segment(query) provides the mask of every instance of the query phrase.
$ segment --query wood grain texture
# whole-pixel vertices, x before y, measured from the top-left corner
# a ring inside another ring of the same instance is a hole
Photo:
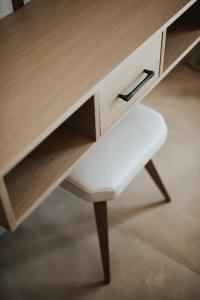
[[[44,141],[10,172],[5,177],[6,186],[4,186],[5,191],[8,190],[7,201],[11,206],[11,209],[14,214],[15,219],[11,229],[16,229],[19,224],[45,199],[47,195],[57,187],[64,179],[70,171],[73,164],[77,162],[80,158],[94,143],[97,138],[98,126],[98,120],[96,123],[95,110],[96,100],[92,97]],[[9,214],[6,215],[9,221]]]
[[[147,39],[162,27],[166,26],[177,16],[195,2],[187,0],[167,0],[163,1],[157,0],[123,0],[78,0],[74,1],[68,0],[37,0],[22,8],[14,14],[10,15],[0,22],[0,58],[1,81],[0,90],[0,174],[4,175],[9,170],[58,126],[86,100],[85,95],[91,91],[97,84],[106,75]]]
[[[96,115],[96,109],[98,112],[98,101],[93,97],[90,99],[76,111],[73,115],[68,121],[68,125],[72,128],[77,130],[84,135],[94,140],[97,140],[100,134],[99,133],[100,130],[99,125],[99,120],[97,116]]]
[[[64,128],[60,128],[54,133],[25,159],[7,175],[5,179],[14,213],[17,220],[17,224],[19,223],[33,211],[49,193],[64,180],[73,164],[78,161],[83,154],[91,147],[94,141],[75,131]]]

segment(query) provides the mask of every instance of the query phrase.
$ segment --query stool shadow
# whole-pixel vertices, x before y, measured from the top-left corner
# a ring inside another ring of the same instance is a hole
[[[158,202],[141,205],[140,205],[126,209],[127,208],[121,209],[113,209],[110,215],[110,227],[115,226],[116,222],[118,225],[119,223],[121,224],[125,222],[134,217],[136,217],[143,214],[148,212],[163,205],[169,204],[164,200],[162,200]]]

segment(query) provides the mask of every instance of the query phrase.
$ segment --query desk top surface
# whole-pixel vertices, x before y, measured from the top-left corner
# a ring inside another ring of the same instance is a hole
[[[12,167],[35,146],[51,132],[81,104],[79,100],[86,94],[115,67],[132,52],[154,33],[162,27],[180,11],[195,2],[187,0],[109,0],[33,0],[32,2],[4,19],[0,23],[0,68],[1,72],[0,89],[0,174],[4,174]]]

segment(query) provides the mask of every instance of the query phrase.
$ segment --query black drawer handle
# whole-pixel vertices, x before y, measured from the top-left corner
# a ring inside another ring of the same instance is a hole
[[[155,72],[150,70],[145,69],[144,68],[143,73],[146,73],[147,75],[133,90],[126,95],[120,94],[117,96],[127,102],[139,91],[142,86],[148,82],[155,74]]]

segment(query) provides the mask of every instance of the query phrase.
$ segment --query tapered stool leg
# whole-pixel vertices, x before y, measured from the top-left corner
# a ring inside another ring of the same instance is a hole
[[[171,199],[161,179],[158,173],[152,160],[150,160],[145,166],[145,167],[149,174],[156,184],[160,190],[163,195],[164,195],[165,199],[166,202],[170,202],[171,200]]]
[[[103,267],[104,275],[104,280],[105,284],[109,284],[110,282],[110,271],[109,252],[109,247],[108,228],[107,209],[107,202],[105,201],[103,202],[98,202],[94,203],[94,209],[96,222],[98,235],[99,242]]]

